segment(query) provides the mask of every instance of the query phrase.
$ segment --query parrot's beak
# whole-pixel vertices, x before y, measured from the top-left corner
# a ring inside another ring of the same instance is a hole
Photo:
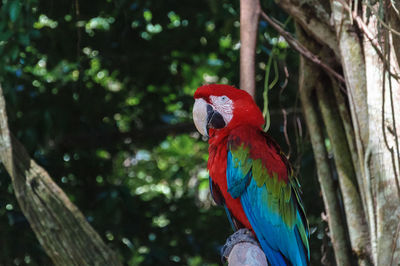
[[[195,125],[197,129],[203,136],[207,136],[208,138],[207,121],[207,108],[208,104],[205,100],[200,98],[201,99],[196,99],[194,104],[193,111],[193,120]]]
[[[203,99],[196,99],[193,109],[193,119],[196,127],[199,132],[204,136],[209,137],[209,128],[219,129],[224,128],[226,124],[221,114],[218,112],[209,104]]]

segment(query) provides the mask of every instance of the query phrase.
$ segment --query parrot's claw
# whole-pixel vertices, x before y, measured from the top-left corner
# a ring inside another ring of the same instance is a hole
[[[246,242],[259,246],[258,242],[255,238],[253,234],[250,230],[246,228],[242,228],[233,233],[232,235],[228,237],[225,244],[221,249],[221,257],[222,263],[225,263],[231,252],[234,246],[239,243]]]

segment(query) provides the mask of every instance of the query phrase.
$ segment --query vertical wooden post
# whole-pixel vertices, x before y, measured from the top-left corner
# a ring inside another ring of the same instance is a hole
[[[261,8],[258,0],[240,0],[240,38],[241,42],[240,55],[240,88],[248,92],[254,99],[255,95],[255,56],[257,39],[258,27],[259,16]]]

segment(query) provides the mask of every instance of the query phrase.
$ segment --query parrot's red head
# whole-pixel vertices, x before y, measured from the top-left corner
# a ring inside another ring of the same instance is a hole
[[[193,119],[197,129],[203,135],[208,136],[219,130],[230,130],[240,125],[250,125],[260,128],[264,123],[264,119],[260,110],[252,98],[247,92],[228,85],[218,84],[212,84],[199,87],[194,94],[195,102],[193,110]]]

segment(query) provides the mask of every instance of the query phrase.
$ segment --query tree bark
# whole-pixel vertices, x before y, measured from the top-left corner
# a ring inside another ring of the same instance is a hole
[[[357,255],[357,257],[362,265],[371,265],[371,260],[369,257],[370,246],[368,244],[368,231],[362,203],[358,190],[358,186],[352,162],[350,151],[348,147],[343,127],[339,116],[337,116],[337,111],[332,100],[334,96],[329,85],[329,79],[322,84],[323,78],[317,82],[317,95],[319,105],[328,137],[330,141],[338,176],[339,184],[341,192],[350,239],[353,250]]]
[[[335,31],[333,25],[331,24],[329,10],[328,11],[324,5],[324,2],[316,1],[309,1],[287,0],[275,0],[281,8],[294,18],[298,24],[302,26],[303,30],[309,35],[316,41],[321,44],[327,45],[335,54],[336,58],[340,59],[340,55],[335,35]]]
[[[345,79],[345,85],[332,80],[324,79],[318,90],[319,108],[316,112],[321,112],[325,128],[332,145],[335,165],[341,189],[340,195],[343,199],[343,208],[346,214],[347,228],[346,233],[351,241],[351,248],[357,258],[359,265],[396,265],[400,259],[400,214],[400,153],[399,148],[400,124],[399,43],[400,21],[398,1],[355,1],[331,0],[330,5],[320,0],[280,0],[276,2],[293,17],[304,29],[308,36],[304,42],[317,42],[334,53],[336,58],[333,63],[341,65]],[[307,120],[307,110],[304,111],[312,142],[320,133],[310,124],[319,122]],[[342,264],[337,253],[342,252],[335,247],[335,233],[330,222],[331,236],[338,266]],[[323,194],[332,189],[330,185],[325,187],[319,177]],[[334,97],[326,95],[333,86]],[[304,64],[301,63],[300,72],[304,72]],[[346,92],[345,98],[340,92],[339,88]],[[325,29],[325,35],[321,35],[321,29]],[[333,59],[322,56],[321,60]],[[306,99],[302,96],[303,108]],[[304,79],[299,84],[301,89],[303,85]],[[319,159],[315,153],[317,164]],[[326,208],[329,203],[325,201]]]
[[[9,132],[5,104],[1,87],[0,88],[0,159],[11,177],[16,197],[23,213],[28,220],[36,236],[50,258],[57,265],[121,265],[113,251],[107,246],[78,209],[68,198],[66,194],[62,191],[43,168],[36,164],[36,162],[30,158],[22,144]]]
[[[398,231],[400,220],[399,149],[398,142],[400,135],[398,118],[400,113],[394,111],[393,104],[398,108],[400,103],[400,87],[399,81],[390,76],[389,71],[398,74],[398,62],[388,50],[383,52],[388,56],[384,59],[391,63],[388,68],[378,54],[376,48],[372,42],[368,41],[363,44],[366,63],[366,84],[369,126],[368,130],[369,136],[365,158],[366,175],[369,197],[373,199],[369,206],[372,218],[371,237],[375,265],[391,265],[400,261],[400,242]],[[379,36],[380,28],[376,17],[372,16],[367,23],[368,30],[375,36]],[[392,38],[384,38],[384,43],[393,49]],[[364,9],[365,17],[368,10]]]
[[[312,97],[313,93],[315,94],[317,88],[318,80],[321,79],[322,73],[320,69],[314,64],[302,57],[301,56],[299,70],[299,91],[303,109],[303,112],[310,136],[317,168],[317,171],[322,193],[330,231],[331,240],[335,254],[337,265],[352,265],[352,261],[350,253],[350,246],[345,229],[345,222],[341,214],[341,210],[339,200],[337,197],[337,190],[333,180],[327,156],[327,152],[325,146],[325,139],[321,123],[321,118],[317,117],[319,112],[314,105],[315,101]],[[316,47],[310,47],[313,43],[308,41],[306,36],[303,32],[301,26],[296,25],[296,34],[301,42],[307,42],[309,48],[316,50]]]
[[[255,56],[257,40],[258,30],[258,25],[260,10],[260,5],[259,0],[240,0],[240,39],[241,43],[240,54],[240,88],[247,91],[251,95],[255,98]]]
[[[231,254],[228,258],[228,265],[233,266],[266,266],[268,265],[266,261],[265,256],[263,252],[260,247],[250,243],[244,242],[245,243],[240,243],[234,246],[231,252]]]
[[[346,223],[345,235],[350,239],[350,245],[359,265],[397,265],[400,260],[400,98],[400,48],[400,5],[398,1],[385,0],[381,1],[357,1],[333,0],[329,2],[318,0],[276,0],[277,4],[290,14],[308,35],[301,43],[320,43],[320,50],[329,49],[335,56],[320,55],[319,60],[310,60],[322,66],[319,62],[329,62],[329,66],[340,73],[340,67],[346,80],[343,84],[332,78],[323,78],[316,93],[320,108],[308,109],[313,103],[302,90],[310,81],[305,73],[308,68],[301,58],[299,90],[318,168],[321,168],[321,158],[316,149],[318,141],[322,151],[324,137],[322,132],[326,131],[333,149],[335,168],[338,176]],[[335,244],[337,238],[342,236],[343,232],[334,232],[335,225],[330,221],[331,236],[338,266],[344,264],[341,260],[346,252]],[[322,176],[327,173],[319,170],[318,173],[325,204],[328,214],[333,201],[325,196],[334,189]],[[324,124],[319,131],[314,123],[319,123],[317,116],[312,119],[312,110],[317,114],[321,112]],[[303,55],[307,56],[293,40],[287,42]],[[333,74],[332,70],[325,67],[321,70],[329,75]],[[288,35],[281,27],[278,31],[282,36]],[[343,95],[339,90],[346,91]],[[303,34],[297,34],[300,39]],[[333,87],[334,93],[329,92]]]

